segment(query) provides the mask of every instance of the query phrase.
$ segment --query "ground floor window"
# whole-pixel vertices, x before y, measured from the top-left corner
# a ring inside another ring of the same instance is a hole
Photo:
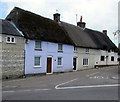
[[[88,66],[89,63],[88,60],[89,62],[88,58],[83,58],[83,66]]]
[[[62,64],[62,57],[58,57],[57,65],[61,66]]]
[[[105,60],[105,56],[101,56],[101,61],[104,61]]]
[[[42,57],[38,56],[35,56],[34,59],[34,66],[36,67],[40,67],[41,66],[40,63],[40,58]]]
[[[111,56],[111,61],[114,61],[114,56]]]

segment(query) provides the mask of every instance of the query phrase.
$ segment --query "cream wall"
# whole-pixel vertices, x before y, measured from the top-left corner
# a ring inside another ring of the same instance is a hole
[[[86,48],[77,48],[77,51],[74,52],[74,57],[78,58],[77,59],[77,70],[87,69],[90,68],[94,68],[95,65],[114,65],[118,64],[117,57],[118,59],[118,57],[117,53],[105,51],[104,50],[90,49],[89,48],[89,53],[87,53],[85,52]],[[87,66],[83,66],[83,58],[88,58],[89,60],[89,65]],[[101,56],[105,56],[105,60],[103,61],[101,61]],[[114,61],[111,61],[111,56],[114,56]],[[106,57],[107,56],[109,57]]]

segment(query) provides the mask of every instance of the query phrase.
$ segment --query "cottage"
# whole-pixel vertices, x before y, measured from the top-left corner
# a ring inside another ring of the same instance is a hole
[[[23,33],[26,40],[25,47],[25,74],[33,74],[46,73],[61,72],[73,70],[79,70],[88,68],[92,68],[101,65],[114,65],[118,64],[117,59],[117,53],[115,52],[117,48],[109,38],[107,35],[107,31],[105,30],[102,32],[97,31],[89,29],[85,27],[86,22],[82,22],[82,17],[80,21],[80,22],[77,23],[77,26],[63,22],[60,19],[60,14],[57,13],[53,15],[54,20],[49,19],[35,14],[28,11],[23,10],[19,8],[15,7],[6,18],[8,20],[13,21],[19,30]]]
[[[23,36],[18,30],[12,22],[5,20],[0,20],[0,24],[2,29],[0,31],[0,63],[1,61],[0,68],[2,69],[1,73],[2,71],[2,78],[16,77],[22,76],[24,72],[24,40]]]

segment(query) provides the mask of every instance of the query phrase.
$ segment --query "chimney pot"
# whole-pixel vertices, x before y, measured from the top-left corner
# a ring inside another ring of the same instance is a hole
[[[60,22],[60,14],[58,13],[57,13],[53,14],[54,19],[53,17],[53,19],[57,22]]]
[[[106,34],[107,36],[107,30],[103,30],[103,34]]]

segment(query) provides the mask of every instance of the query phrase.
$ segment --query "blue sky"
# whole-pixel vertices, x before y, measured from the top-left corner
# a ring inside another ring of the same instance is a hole
[[[76,14],[78,15],[77,17],[77,21],[79,21],[81,15],[82,17],[83,15],[83,21],[86,22],[86,27],[92,29],[96,30],[101,31],[104,29],[107,29],[108,31],[108,35],[113,42],[117,44],[117,37],[118,36],[114,37],[113,32],[115,32],[118,28],[118,1],[120,0],[0,0],[0,18],[4,20],[7,15],[15,6],[32,12],[37,14],[48,18],[53,19],[53,15],[56,11],[56,8],[61,15],[61,19],[62,21],[76,25]]]

